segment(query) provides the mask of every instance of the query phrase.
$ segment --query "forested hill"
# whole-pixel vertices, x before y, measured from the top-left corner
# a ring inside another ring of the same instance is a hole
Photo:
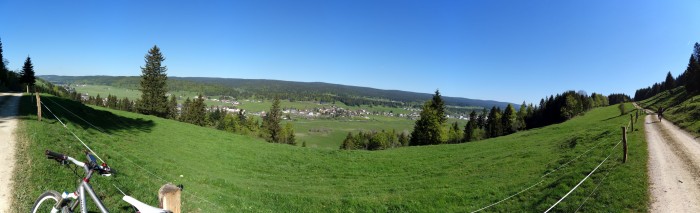
[[[248,98],[252,97],[267,98],[278,96],[283,99],[298,100],[339,101],[349,105],[355,105],[366,104],[396,106],[411,105],[420,105],[431,98],[433,94],[402,91],[398,90],[386,90],[364,87],[315,82],[299,82],[275,80],[222,78],[192,77],[169,77],[168,86],[170,91],[192,91],[202,93],[206,95],[226,95],[241,98]],[[105,85],[133,89],[138,89],[140,77],[136,76],[66,76],[44,75],[39,77],[51,82],[61,84],[92,84]],[[504,108],[510,103],[487,100],[480,100],[456,97],[443,97],[447,105],[458,106],[500,107]],[[519,105],[512,104],[517,108]]]

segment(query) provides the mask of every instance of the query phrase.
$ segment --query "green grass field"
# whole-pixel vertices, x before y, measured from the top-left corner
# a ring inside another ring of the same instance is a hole
[[[700,95],[688,95],[684,87],[680,87],[672,90],[662,92],[653,97],[640,102],[639,103],[642,107],[654,110],[655,112],[660,107],[665,108],[663,115],[664,117],[684,129],[692,133],[697,136],[700,136]]]
[[[299,147],[305,140],[308,147],[333,149],[338,149],[344,138],[349,132],[390,130],[394,129],[399,132],[404,130],[411,131],[415,121],[406,118],[379,116],[368,116],[371,118],[367,120],[361,118],[355,119],[295,119],[295,121],[288,121],[293,123]],[[329,108],[334,106],[352,110],[363,109],[370,111],[382,112],[409,113],[409,111],[404,109],[380,106],[348,106],[340,102],[319,104],[318,102],[302,101],[291,102],[287,100],[282,100],[280,105],[284,108],[293,108],[301,110],[319,108]],[[83,86],[76,86],[76,91],[94,96],[98,94],[102,97],[106,97],[111,94],[120,97],[127,97],[133,101],[140,97],[140,91],[101,85],[87,85]],[[267,100],[239,100],[241,104],[236,107],[252,112],[269,111],[273,101]],[[196,93],[188,91],[177,91],[172,93],[183,98],[191,97],[191,99],[197,96]],[[205,100],[206,106],[215,106],[232,105],[217,101]],[[456,121],[460,122],[460,126],[464,126],[465,121],[462,120],[450,119],[450,123]],[[219,99],[221,97],[212,97]]]
[[[114,178],[94,177],[91,183],[111,211],[127,211],[128,207],[112,184],[118,185],[127,193],[152,205],[156,204],[156,192],[163,183],[184,184],[183,198],[183,212],[467,212],[475,210],[509,196],[535,183],[542,182],[529,190],[487,210],[503,212],[543,211],[560,198],[610,153],[611,149],[620,139],[620,127],[628,122],[629,115],[620,116],[615,106],[596,109],[564,123],[473,143],[401,148],[379,151],[355,151],[315,149],[268,143],[262,140],[149,116],[85,106],[68,100],[44,96],[43,100],[77,135],[83,139],[118,172]],[[36,121],[34,105],[28,96],[22,99],[21,119],[18,131],[17,171],[14,180],[17,193],[13,195],[15,212],[26,212],[36,197],[44,190],[72,190],[78,180],[71,171],[44,157],[43,150],[49,149],[83,159],[80,153],[85,149],[55,119],[45,116],[43,122]],[[612,150],[614,155],[594,174],[556,208],[556,212],[572,212],[586,201],[581,210],[585,212],[645,212],[647,207],[646,145],[643,139],[643,121],[638,121],[637,130],[629,134],[630,154],[627,164],[621,164],[621,147]],[[104,134],[53,104],[52,99],[110,134]],[[563,165],[567,165],[550,175],[540,178]],[[597,183],[601,182],[600,187],[592,194]]]

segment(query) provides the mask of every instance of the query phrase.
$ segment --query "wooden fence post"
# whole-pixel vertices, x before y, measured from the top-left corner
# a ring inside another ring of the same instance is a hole
[[[623,162],[624,164],[627,160],[627,155],[628,151],[627,140],[626,127],[623,126],[622,129],[622,134],[623,152]]]
[[[36,92],[37,111],[38,121],[41,121],[42,119],[42,115],[41,104],[40,97],[38,92]]]
[[[174,213],[181,213],[181,189],[174,185],[170,184],[165,184],[160,188],[158,198],[159,196],[159,206],[164,209],[172,211]]]
[[[635,131],[634,126],[634,121],[635,123],[634,117],[631,113],[630,115],[630,119],[631,129],[630,131]]]

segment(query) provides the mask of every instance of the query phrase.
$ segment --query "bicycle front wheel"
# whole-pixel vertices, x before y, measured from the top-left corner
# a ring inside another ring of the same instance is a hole
[[[61,198],[61,194],[55,191],[50,190],[45,192],[41,195],[39,197],[35,202],[32,208],[31,212],[34,213],[39,213],[48,212],[55,213],[59,212],[59,210],[54,208]]]

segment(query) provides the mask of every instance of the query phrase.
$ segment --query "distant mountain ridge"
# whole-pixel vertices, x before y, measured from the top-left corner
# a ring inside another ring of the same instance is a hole
[[[415,105],[420,105],[431,98],[433,94],[403,91],[399,90],[387,90],[364,87],[318,82],[300,82],[276,80],[198,77],[168,77],[168,85],[170,90],[184,90],[200,92],[206,95],[228,95],[236,97],[258,97],[262,96],[266,98],[277,96],[284,99],[303,100],[340,101],[348,105],[368,104],[397,106],[402,104]],[[74,76],[40,75],[39,77],[53,83],[66,84],[91,84],[106,85],[134,89],[139,89],[140,76]],[[519,105],[505,102],[443,96],[446,105],[466,107],[471,106],[490,108],[494,106],[504,108],[509,104],[519,107]]]

